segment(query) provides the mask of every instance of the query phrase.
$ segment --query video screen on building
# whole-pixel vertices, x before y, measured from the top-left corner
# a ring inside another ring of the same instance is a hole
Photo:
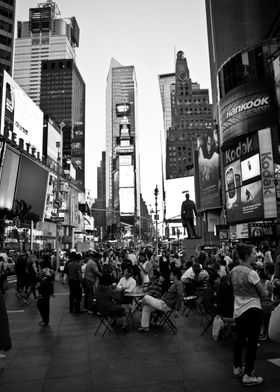
[[[251,157],[241,162],[242,182],[252,179],[260,175],[260,163],[259,154],[256,154]]]
[[[116,116],[118,117],[129,116],[130,114],[130,104],[128,103],[123,103],[119,104],[116,104]]]
[[[197,139],[198,159],[197,157],[198,165],[198,172],[200,192],[200,203],[201,209],[213,208],[221,205],[220,200],[220,174],[219,168],[220,164],[219,159],[220,161],[218,146],[218,139],[217,130],[213,129],[202,135]]]
[[[120,188],[119,191],[120,215],[133,215],[135,211],[135,203],[134,192],[134,188]]]
[[[131,164],[131,166],[120,166],[119,169],[119,186],[120,188],[125,187],[133,187],[134,185],[134,168]]]
[[[12,150],[6,146],[5,153],[4,151],[3,158],[2,168],[0,171],[0,208],[5,208],[9,210],[13,208],[14,195],[15,191],[16,181],[18,170],[20,155]]]
[[[230,190],[226,192],[226,200],[227,220],[229,223],[247,220],[254,220],[258,218],[263,218],[263,203],[262,188],[261,181],[256,181],[258,182],[253,182],[234,189],[230,189]]]
[[[28,208],[30,207],[30,212],[35,214],[42,218],[44,214],[45,201],[46,197],[48,182],[49,172],[39,164],[25,156],[22,155],[21,157],[16,188],[15,199],[19,201],[22,200],[25,202]]]

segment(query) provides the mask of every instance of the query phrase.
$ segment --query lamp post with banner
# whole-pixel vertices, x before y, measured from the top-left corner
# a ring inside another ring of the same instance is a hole
[[[57,178],[56,197],[53,203],[54,208],[56,208],[56,216],[54,220],[56,224],[56,268],[57,276],[59,276],[60,260],[60,234],[59,229],[64,219],[59,217],[59,212],[62,204],[61,195],[61,180],[62,160],[63,138],[63,128],[65,124],[62,120],[59,126],[60,126],[60,141],[56,142],[56,146],[58,150],[57,157]]]
[[[158,196],[159,192],[157,184],[155,190],[154,188],[155,204],[155,217],[156,231],[155,235],[156,239],[156,255],[158,255],[158,219],[159,221],[158,212]]]

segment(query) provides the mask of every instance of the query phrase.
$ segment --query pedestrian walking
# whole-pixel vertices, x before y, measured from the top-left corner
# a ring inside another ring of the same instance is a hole
[[[37,302],[37,307],[39,311],[42,318],[41,322],[38,324],[41,326],[45,326],[49,324],[50,308],[50,297],[53,296],[54,298],[54,285],[53,287],[54,276],[53,271],[42,262],[41,269],[39,272],[37,277],[38,281],[38,292],[39,294]]]
[[[268,293],[262,285],[258,273],[254,270],[252,266],[256,261],[256,250],[253,245],[243,244],[237,245],[237,251],[239,258],[239,265],[233,268],[230,273],[234,296],[234,317],[236,325],[236,338],[234,346],[234,365],[233,374],[237,377],[242,377],[242,381],[243,385],[251,386],[260,384],[264,381],[262,377],[257,377],[254,372],[254,368],[257,350],[258,341],[261,329],[262,321],[262,311],[260,297],[265,297]],[[245,366],[243,369],[242,355],[246,345]]]

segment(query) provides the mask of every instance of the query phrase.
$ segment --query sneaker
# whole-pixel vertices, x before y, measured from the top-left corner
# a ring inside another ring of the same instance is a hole
[[[261,334],[258,339],[260,341],[267,341],[268,340],[268,336],[265,334]]]
[[[240,367],[233,367],[233,373],[234,377],[239,377],[243,376],[244,372],[244,368]]]
[[[242,384],[246,386],[252,386],[261,384],[263,382],[263,378],[262,377],[258,377],[252,372],[251,376],[244,374],[242,378]]]
[[[149,328],[147,327],[139,327],[138,330],[140,332],[148,333],[149,332]]]

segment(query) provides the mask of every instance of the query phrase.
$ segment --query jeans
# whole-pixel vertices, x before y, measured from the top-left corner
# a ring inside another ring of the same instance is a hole
[[[80,306],[82,298],[82,290],[80,282],[81,281],[69,280],[68,283],[70,291],[69,300],[69,308],[70,312],[73,312],[73,309],[76,313],[80,312]]]
[[[42,319],[43,322],[48,325],[49,321],[50,307],[50,297],[48,296],[39,297],[39,298],[37,302],[37,307],[41,315]]]
[[[255,308],[250,308],[242,314],[242,315],[235,319],[236,327],[236,338],[234,346],[234,367],[242,367],[242,353],[247,341],[247,346],[245,358],[245,368],[244,373],[250,376],[254,369],[254,365],[256,357],[257,348],[258,340],[260,333],[262,322],[262,313],[261,309]]]
[[[171,309],[163,300],[155,298],[149,295],[145,295],[142,301],[143,306],[142,310],[141,321],[141,327],[145,328],[149,328],[149,325],[151,313],[155,311],[155,310],[159,310],[165,312],[170,311]]]

